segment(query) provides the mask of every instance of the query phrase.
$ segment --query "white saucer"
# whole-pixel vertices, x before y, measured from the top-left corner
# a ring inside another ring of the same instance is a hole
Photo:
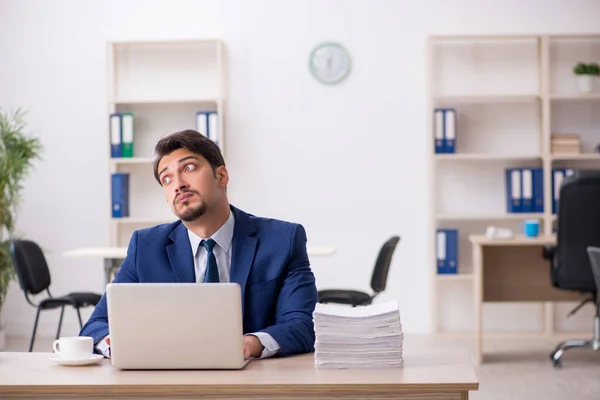
[[[104,355],[94,354],[90,355],[90,357],[82,359],[62,359],[59,355],[55,355],[49,356],[50,360],[54,361],[62,365],[71,366],[80,366],[93,364],[98,362],[104,358]]]

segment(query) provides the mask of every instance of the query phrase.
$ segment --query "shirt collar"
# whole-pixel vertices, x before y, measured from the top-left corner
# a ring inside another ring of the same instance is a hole
[[[233,213],[230,211],[229,217],[227,220],[211,237],[225,252],[228,252],[232,241],[235,221]],[[188,235],[193,253],[195,258],[197,254],[198,249],[201,241],[206,238],[202,238],[194,233],[188,229]]]

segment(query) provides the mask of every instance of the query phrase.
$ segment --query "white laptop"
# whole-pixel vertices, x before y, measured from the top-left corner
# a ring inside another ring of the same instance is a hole
[[[246,363],[243,356],[243,335],[240,285],[235,283],[112,283],[107,285],[107,303],[108,319],[111,342],[111,361],[113,366],[122,369],[241,369]]]

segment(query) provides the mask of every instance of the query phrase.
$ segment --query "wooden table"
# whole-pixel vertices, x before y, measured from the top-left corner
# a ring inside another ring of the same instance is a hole
[[[104,284],[106,285],[112,281],[112,275],[119,269],[121,264],[125,258],[127,253],[127,247],[87,247],[64,252],[62,257],[71,258],[102,258],[103,261],[105,280]],[[335,246],[321,245],[309,246],[307,248],[307,252],[309,256],[328,256],[333,255],[336,251]]]
[[[542,257],[543,246],[556,244],[556,237],[552,235],[531,238],[523,236],[517,236],[507,239],[491,239],[483,235],[473,235],[469,237],[472,244],[473,260],[474,297],[476,329],[475,363],[479,365],[483,362],[482,317],[482,306],[484,302],[536,302],[581,301],[586,295],[571,291],[560,290],[551,286],[549,262]]]
[[[83,398],[106,399],[118,398],[137,399],[294,399],[359,399],[466,400],[469,391],[478,390],[478,381],[467,352],[449,352],[418,354],[404,357],[405,368],[356,370],[319,370],[315,368],[313,353],[290,357],[253,360],[243,370],[225,371],[123,371],[112,367],[108,358],[95,365],[80,367],[60,366],[49,359],[50,353],[0,353],[0,398],[4,400],[15,399],[66,399]]]

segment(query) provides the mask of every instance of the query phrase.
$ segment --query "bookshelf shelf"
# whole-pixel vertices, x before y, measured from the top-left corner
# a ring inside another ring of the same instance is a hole
[[[600,93],[592,93],[586,94],[555,94],[551,96],[551,100],[560,101],[579,101],[594,100],[596,101],[600,100]]]
[[[506,213],[504,214],[439,214],[435,217],[439,221],[518,221],[528,219],[542,219],[545,215],[542,213]]]
[[[473,280],[473,274],[469,273],[460,273],[456,274],[438,274],[436,278],[440,281],[468,281],[472,282]]]
[[[116,105],[124,105],[147,104],[217,104],[222,100],[216,99],[191,99],[178,99],[176,98],[172,99],[150,98],[148,99],[116,99],[112,102]]]
[[[136,157],[128,158],[122,157],[124,158],[111,158],[110,163],[115,166],[122,164],[152,164],[154,160],[153,158],[149,157]]]
[[[569,161],[570,160],[574,161],[581,160],[600,160],[600,153],[581,153],[579,154],[554,154],[549,157],[553,160]]]
[[[593,153],[598,144],[600,85],[597,81],[593,92],[582,94],[571,68],[579,62],[600,62],[600,35],[508,35],[471,35],[431,36],[428,45],[428,107],[427,122],[430,134],[430,222],[430,268],[432,280],[432,325],[435,332],[474,329],[469,323],[460,326],[444,317],[463,307],[465,313],[473,312],[473,290],[460,286],[437,286],[443,282],[461,281],[476,282],[479,277],[472,270],[472,248],[468,238],[471,234],[484,234],[488,226],[511,229],[516,235],[521,233],[524,219],[539,219],[541,234],[553,234],[556,216],[552,213],[554,169],[597,168],[600,153]],[[537,183],[542,183],[543,212],[508,213],[506,171],[511,168],[538,170]],[[457,274],[440,274],[437,269],[437,229],[456,229],[458,233],[456,247],[457,255]],[[435,128],[441,126],[434,112],[435,108],[454,109],[454,137],[452,153],[436,150]],[[545,332],[552,335],[554,313],[551,304],[542,308]],[[551,151],[570,151],[578,146],[580,153],[562,154]],[[572,134],[579,139],[571,142],[565,137]]]
[[[476,153],[468,154],[470,153],[455,153],[453,154],[435,154],[435,159],[441,161],[516,161],[527,160],[532,161],[537,160],[541,160],[541,155],[537,155],[533,154],[529,155],[494,154]]]
[[[505,95],[467,95],[445,96],[439,96],[435,97],[435,102],[446,103],[452,102],[453,103],[510,103],[514,102],[516,103],[538,101],[540,97],[534,94],[507,94]]]
[[[122,195],[121,200],[128,199],[129,212],[120,218],[113,215],[112,206],[109,210],[111,246],[127,246],[134,230],[170,222],[176,220],[151,169],[154,159],[154,146],[160,138],[171,133],[187,129],[198,130],[196,116],[198,112],[216,113],[217,142],[225,157],[226,131],[224,124],[225,77],[224,45],[220,39],[206,40],[188,40],[111,42],[107,44],[107,142],[111,142],[111,131],[110,114],[133,114],[133,127],[132,154],[122,153],[122,157],[114,157],[111,150],[108,163],[111,205],[116,201],[113,197],[114,188],[112,180],[113,174],[124,174],[128,176],[127,195]],[[124,136],[125,125],[121,129]]]

